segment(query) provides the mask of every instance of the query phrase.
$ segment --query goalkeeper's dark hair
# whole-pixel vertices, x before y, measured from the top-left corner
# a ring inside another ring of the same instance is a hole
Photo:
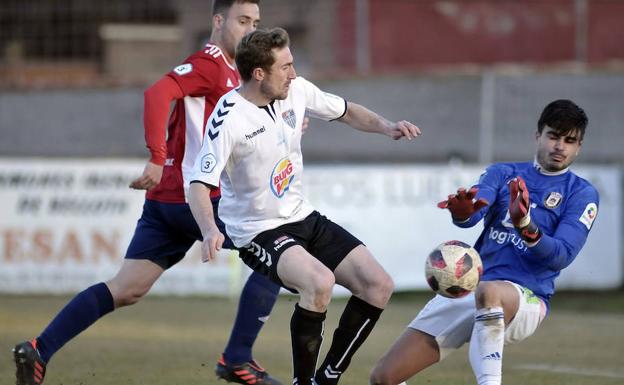
[[[212,9],[213,15],[220,14],[224,15],[231,8],[234,3],[243,3],[241,4],[247,3],[258,4],[260,0],[214,0]]]
[[[281,49],[289,46],[289,34],[283,29],[278,27],[269,30],[263,29],[259,29],[252,32],[243,37],[237,47],[235,59],[237,68],[243,81],[247,81],[251,80],[254,69],[261,68],[268,73],[275,61],[273,49]]]
[[[587,116],[584,110],[570,100],[564,99],[560,99],[552,102],[547,105],[542,112],[537,125],[537,131],[541,134],[546,125],[562,136],[577,131],[579,135],[579,140],[583,139],[588,122]]]

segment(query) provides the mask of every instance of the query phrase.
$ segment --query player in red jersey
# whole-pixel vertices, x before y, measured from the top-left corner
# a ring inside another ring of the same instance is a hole
[[[116,276],[108,282],[95,284],[75,296],[58,314],[38,337],[18,344],[14,350],[17,385],[37,385],[43,382],[47,363],[62,346],[105,315],[120,307],[134,304],[142,298],[165,270],[179,262],[195,241],[203,239],[186,201],[189,180],[187,176],[201,147],[205,124],[216,103],[223,94],[239,85],[239,75],[234,65],[234,49],[244,35],[256,29],[259,19],[258,0],[215,0],[213,7],[213,29],[209,44],[194,54],[146,90],[144,112],[145,139],[151,155],[141,176],[132,182],[130,187],[147,190],[143,213],[138,223],[123,264]],[[217,376],[228,381],[246,384],[280,384],[252,359],[252,346],[277,297],[280,287],[259,273],[253,273],[248,280],[241,295],[238,314],[226,349],[216,367]],[[217,214],[219,191],[215,190],[211,197]],[[170,104],[175,101],[175,107],[170,115]],[[229,242],[223,246],[234,248]]]

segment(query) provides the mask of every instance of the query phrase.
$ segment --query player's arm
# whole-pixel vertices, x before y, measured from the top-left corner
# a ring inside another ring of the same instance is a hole
[[[558,226],[553,235],[541,234],[539,241],[533,244],[528,244],[531,251],[526,257],[543,264],[554,270],[560,270],[568,266],[576,257],[585,243],[598,211],[599,197],[597,191],[592,187],[588,187],[583,191],[568,198],[568,206],[562,215]]]
[[[202,261],[207,262],[213,260],[216,256],[217,251],[221,249],[224,241],[224,236],[219,230],[215,222],[213,208],[210,193],[211,188],[217,188],[194,179],[190,184],[188,201],[191,211],[201,231],[203,239],[201,254]]]
[[[234,142],[230,135],[231,128],[225,118],[217,122],[213,117],[220,109],[216,107],[206,124],[204,137],[200,151],[194,163],[188,199],[191,211],[200,229],[203,239],[201,257],[204,262],[210,261],[216,257],[216,252],[221,249],[225,237],[219,230],[215,222],[210,194],[210,190],[219,187],[221,174],[229,158]]]
[[[130,183],[130,187],[136,189],[143,189],[147,190],[156,186],[160,181],[162,176],[163,168],[167,156],[166,137],[166,131],[167,123],[171,102],[184,96],[183,92],[176,82],[168,76],[164,76],[144,92],[144,126],[146,143],[151,155],[150,159],[147,163],[141,176]]]
[[[299,77],[293,81],[292,86],[297,88],[303,91],[306,101],[306,108],[312,117],[318,118],[329,121],[341,121],[360,131],[384,134],[396,140],[404,137],[408,139],[412,139],[420,135],[421,131],[418,127],[407,121],[392,122],[368,109],[358,104],[347,101],[341,97],[330,93],[324,92],[312,83],[301,77]]]
[[[395,140],[405,137],[409,140],[415,138],[421,134],[421,130],[411,122],[403,120],[396,122],[392,122],[361,105],[351,102],[347,102],[346,113],[337,120],[345,123],[352,127],[361,131],[381,134],[386,135]]]

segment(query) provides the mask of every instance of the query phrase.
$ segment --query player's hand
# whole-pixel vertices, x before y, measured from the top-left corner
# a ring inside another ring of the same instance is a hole
[[[398,140],[404,137],[411,140],[422,134],[421,133],[421,130],[415,125],[408,121],[403,120],[395,123],[391,124],[390,129],[388,135],[394,140]]]
[[[436,205],[440,208],[449,210],[454,221],[460,222],[468,220],[472,215],[488,205],[490,203],[483,198],[476,200],[474,200],[479,188],[473,187],[467,191],[463,188],[459,188],[456,194],[449,195],[447,200],[441,201]]]
[[[530,205],[529,192],[525,182],[522,177],[518,176],[509,182],[508,187],[510,195],[509,212],[511,220],[515,227],[519,228],[523,228],[528,226],[531,220],[530,215]]]
[[[129,187],[135,189],[149,190],[159,184],[162,177],[163,170],[163,166],[150,162],[148,162],[145,167],[142,175],[130,183]]]
[[[201,250],[201,258],[202,262],[208,262],[213,260],[217,257],[217,252],[221,249],[225,239],[223,234],[215,227],[203,235],[203,240]]]
[[[302,135],[305,134],[306,130],[308,129],[310,120],[308,116],[304,116],[302,124]]]

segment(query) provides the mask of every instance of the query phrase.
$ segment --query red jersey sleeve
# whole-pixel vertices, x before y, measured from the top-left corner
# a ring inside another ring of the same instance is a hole
[[[212,56],[208,55],[203,51],[200,51],[186,59],[186,61],[167,74],[170,77],[177,83],[182,90],[185,96],[203,96],[214,92],[215,86],[220,76],[220,70],[219,65]]]
[[[166,134],[167,121],[171,102],[183,97],[183,92],[171,78],[165,76],[158,81],[144,92],[144,126],[146,143],[151,155],[150,162],[163,166],[167,157]]]
[[[201,96],[210,94],[214,89],[219,77],[219,67],[213,56],[207,55],[205,51],[201,50],[187,58],[184,63],[178,66],[145,91],[144,96],[144,123],[146,143],[151,155],[150,162],[163,166],[167,157],[166,128],[171,102],[186,96]]]

